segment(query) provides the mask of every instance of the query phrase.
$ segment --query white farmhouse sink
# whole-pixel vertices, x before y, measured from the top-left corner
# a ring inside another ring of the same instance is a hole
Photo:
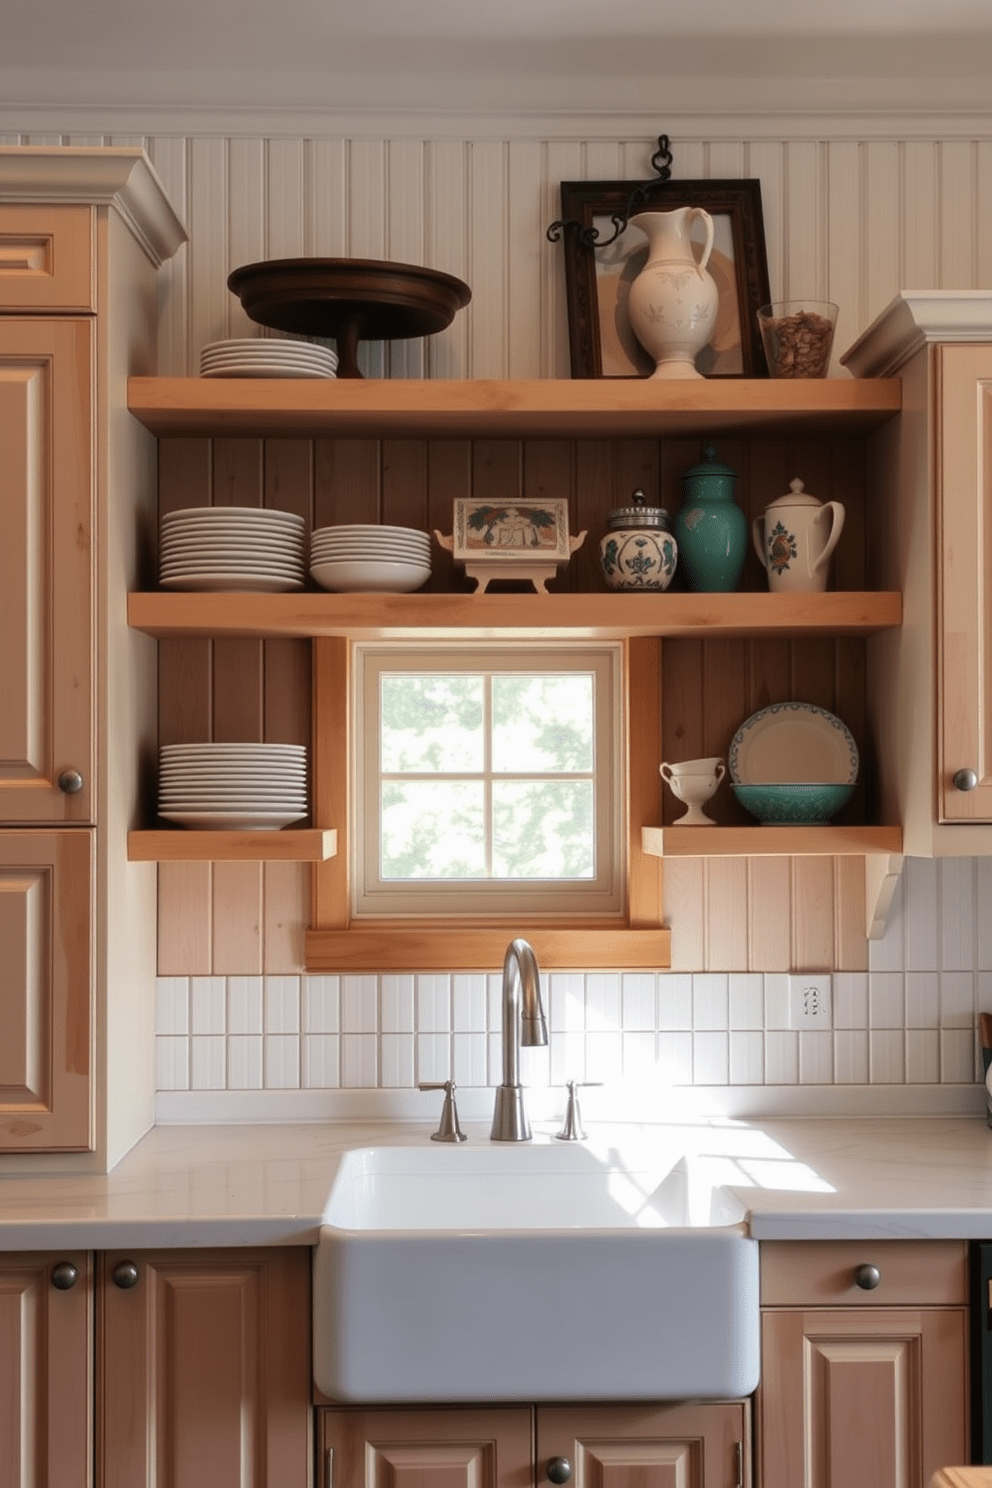
[[[329,1198],[314,1261],[314,1361],[316,1385],[330,1398],[352,1401],[730,1398],[751,1394],[759,1377],[758,1244],[747,1236],[743,1209],[735,1196],[707,1177],[705,1161],[680,1152],[676,1143],[652,1143],[636,1156],[600,1143],[566,1144],[552,1140],[532,1143],[370,1147],[346,1153]]]

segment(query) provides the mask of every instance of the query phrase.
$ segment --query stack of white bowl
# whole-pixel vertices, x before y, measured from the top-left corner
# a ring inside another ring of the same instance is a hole
[[[200,743],[164,745],[160,748],[159,815],[166,820],[194,829],[278,829],[307,816],[307,749],[302,745],[261,743]]]
[[[315,529],[311,536],[310,555],[310,574],[321,588],[338,592],[409,592],[419,588],[431,578],[430,535],[417,529],[374,524],[349,524]]]
[[[303,589],[306,570],[306,524],[301,516],[271,509],[221,506],[176,510],[162,516],[160,535],[160,583],[163,588],[205,591],[210,590],[275,592]]]
[[[301,341],[252,337],[219,341],[203,346],[200,355],[200,372],[203,377],[320,378],[335,377],[339,359],[335,351],[322,345]]]

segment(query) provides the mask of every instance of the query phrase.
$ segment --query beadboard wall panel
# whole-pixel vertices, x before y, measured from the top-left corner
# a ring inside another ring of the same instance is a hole
[[[569,365],[562,248],[546,241],[545,228],[558,214],[561,179],[643,180],[651,174],[652,137],[610,135],[592,120],[484,128],[457,138],[449,125],[337,132],[326,120],[298,133],[210,129],[186,136],[173,123],[159,131],[4,133],[4,143],[142,144],[189,228],[190,242],[161,272],[160,370],[165,374],[195,373],[203,343],[253,330],[225,282],[231,267],[254,259],[300,254],[384,257],[429,264],[467,280],[474,298],[446,332],[429,340],[362,347],[363,369],[372,376],[565,377]],[[837,352],[849,344],[900,288],[970,288],[992,284],[992,130],[957,119],[932,121],[772,120],[669,121],[677,178],[759,177],[772,290],[775,297],[823,296],[840,304]],[[828,962],[855,972],[867,965],[857,862],[813,865],[771,861],[710,865],[684,861],[667,869],[666,892],[677,964],[685,969],[769,970]],[[286,470],[253,452],[214,451],[205,470],[203,452],[173,451],[176,505],[207,485],[208,498],[282,502],[286,489],[305,493],[317,521],[346,520],[358,510],[421,511],[439,521],[428,493],[442,462],[446,490],[468,461],[479,492],[505,479],[497,449],[431,449],[414,472],[372,446],[315,443],[287,456]],[[162,964],[177,974],[293,971],[307,897],[303,871],[264,869],[259,883],[234,882],[230,872],[199,866],[162,879]],[[172,737],[203,737],[224,718],[264,738],[277,671],[305,693],[306,658],[299,653],[272,666],[258,649],[246,662],[253,685],[225,703],[215,649],[193,642],[162,647],[162,683]],[[644,483],[677,505],[673,482],[683,453],[634,445],[618,450],[589,448],[573,475],[577,504],[594,510],[606,481],[620,494]],[[831,690],[850,664],[841,647],[819,661],[824,693],[846,717],[852,696]],[[545,452],[545,464],[524,470],[525,489],[551,489],[556,452]],[[231,934],[217,906],[240,903],[246,923]],[[761,696],[762,677],[753,674],[737,703]],[[823,496],[821,471],[804,462],[806,483]],[[861,548],[847,533],[838,562]],[[796,652],[782,653],[781,664],[794,669]],[[848,502],[848,522],[857,521],[857,503]],[[844,474],[831,473],[836,495]],[[793,464],[809,459],[797,446]]]

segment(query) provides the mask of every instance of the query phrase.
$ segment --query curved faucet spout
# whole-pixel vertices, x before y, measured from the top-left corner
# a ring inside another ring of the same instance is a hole
[[[508,946],[504,960],[502,988],[502,1031],[503,1081],[497,1089],[491,1135],[493,1141],[525,1141],[530,1139],[531,1131],[523,1106],[523,1091],[519,1077],[520,1047],[547,1044],[547,1031],[541,994],[539,968],[533,948],[526,940],[517,937]]]

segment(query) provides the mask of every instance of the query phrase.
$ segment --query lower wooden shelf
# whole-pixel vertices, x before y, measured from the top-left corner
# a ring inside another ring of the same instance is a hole
[[[902,852],[902,828],[898,826],[837,826],[828,825],[784,826],[642,827],[642,848],[648,855],[663,857],[770,856],[823,856],[897,854]]]
[[[335,856],[337,851],[337,830],[312,828],[308,829],[209,831],[174,829],[135,830],[128,833],[128,861],[279,861],[320,862]]]

